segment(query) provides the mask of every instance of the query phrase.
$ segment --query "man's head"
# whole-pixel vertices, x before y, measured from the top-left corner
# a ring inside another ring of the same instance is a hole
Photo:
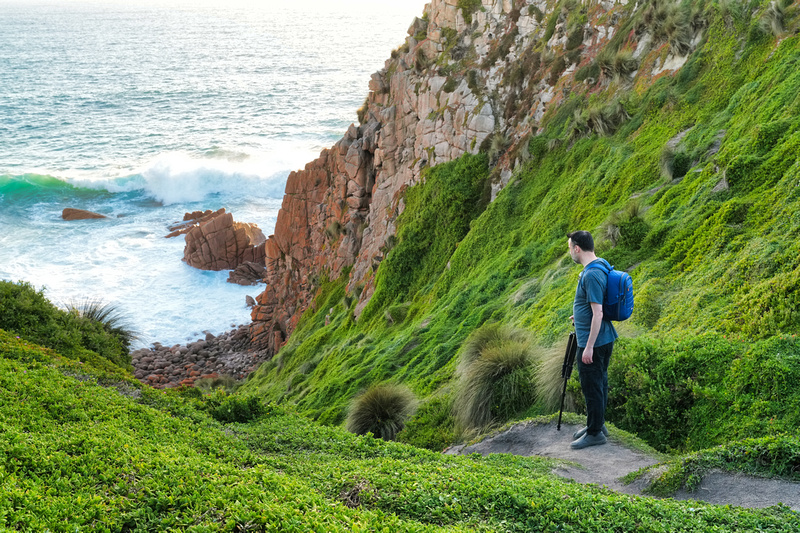
[[[569,251],[571,257],[575,263],[583,264],[582,257],[585,256],[590,255],[594,258],[594,242],[590,233],[586,231],[577,231],[567,234]]]

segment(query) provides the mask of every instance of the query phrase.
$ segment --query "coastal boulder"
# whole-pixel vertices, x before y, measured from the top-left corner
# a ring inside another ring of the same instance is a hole
[[[203,270],[232,270],[244,263],[248,262],[265,265],[264,242],[267,240],[257,225],[235,222],[231,213],[222,213],[191,228],[185,235],[186,243],[184,253],[184,261],[191,266]]]
[[[172,232],[165,237],[170,238],[186,234],[193,228],[212,219],[225,213],[225,207],[215,211],[208,210],[204,211],[193,211],[195,212],[185,214],[182,222],[173,225],[168,228]]]
[[[94,219],[102,219],[107,218],[106,216],[101,214],[85,210],[78,209],[72,208],[65,208],[62,212],[62,219],[69,221],[81,220]]]
[[[266,267],[262,264],[251,262],[245,262],[236,267],[229,275],[227,282],[245,286],[250,285],[256,285],[261,282],[266,274]]]

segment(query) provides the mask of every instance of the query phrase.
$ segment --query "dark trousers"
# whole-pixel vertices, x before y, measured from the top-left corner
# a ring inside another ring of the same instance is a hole
[[[586,402],[587,418],[587,434],[596,435],[600,432],[605,420],[605,413],[608,397],[608,368],[614,343],[612,342],[601,346],[594,347],[593,364],[584,364],[581,360],[584,348],[579,347],[576,356],[581,387]]]

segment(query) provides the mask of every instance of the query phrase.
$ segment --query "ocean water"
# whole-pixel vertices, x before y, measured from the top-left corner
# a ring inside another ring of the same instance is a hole
[[[206,331],[218,334],[251,319],[245,296],[256,296],[264,287],[242,287],[225,282],[229,272],[201,272],[182,263],[184,238],[164,239],[170,225],[181,220],[186,212],[225,207],[237,221],[257,223],[267,236],[272,233],[288,173],[304,166],[343,135],[367,95],[370,74],[380,69],[393,48],[401,45],[414,16],[421,16],[424,1],[251,2],[223,1],[0,1],[0,280],[27,281],[58,305],[93,298],[114,305],[139,334],[141,347],[158,341],[166,345],[194,340]],[[65,206],[107,214],[108,219],[66,222],[60,218]]]

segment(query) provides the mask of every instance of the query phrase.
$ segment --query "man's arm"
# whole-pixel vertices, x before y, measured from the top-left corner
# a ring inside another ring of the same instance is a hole
[[[603,308],[601,303],[589,302],[592,310],[592,318],[589,336],[582,355],[582,362],[585,364],[592,364],[593,360],[593,347],[601,328],[603,315]]]

